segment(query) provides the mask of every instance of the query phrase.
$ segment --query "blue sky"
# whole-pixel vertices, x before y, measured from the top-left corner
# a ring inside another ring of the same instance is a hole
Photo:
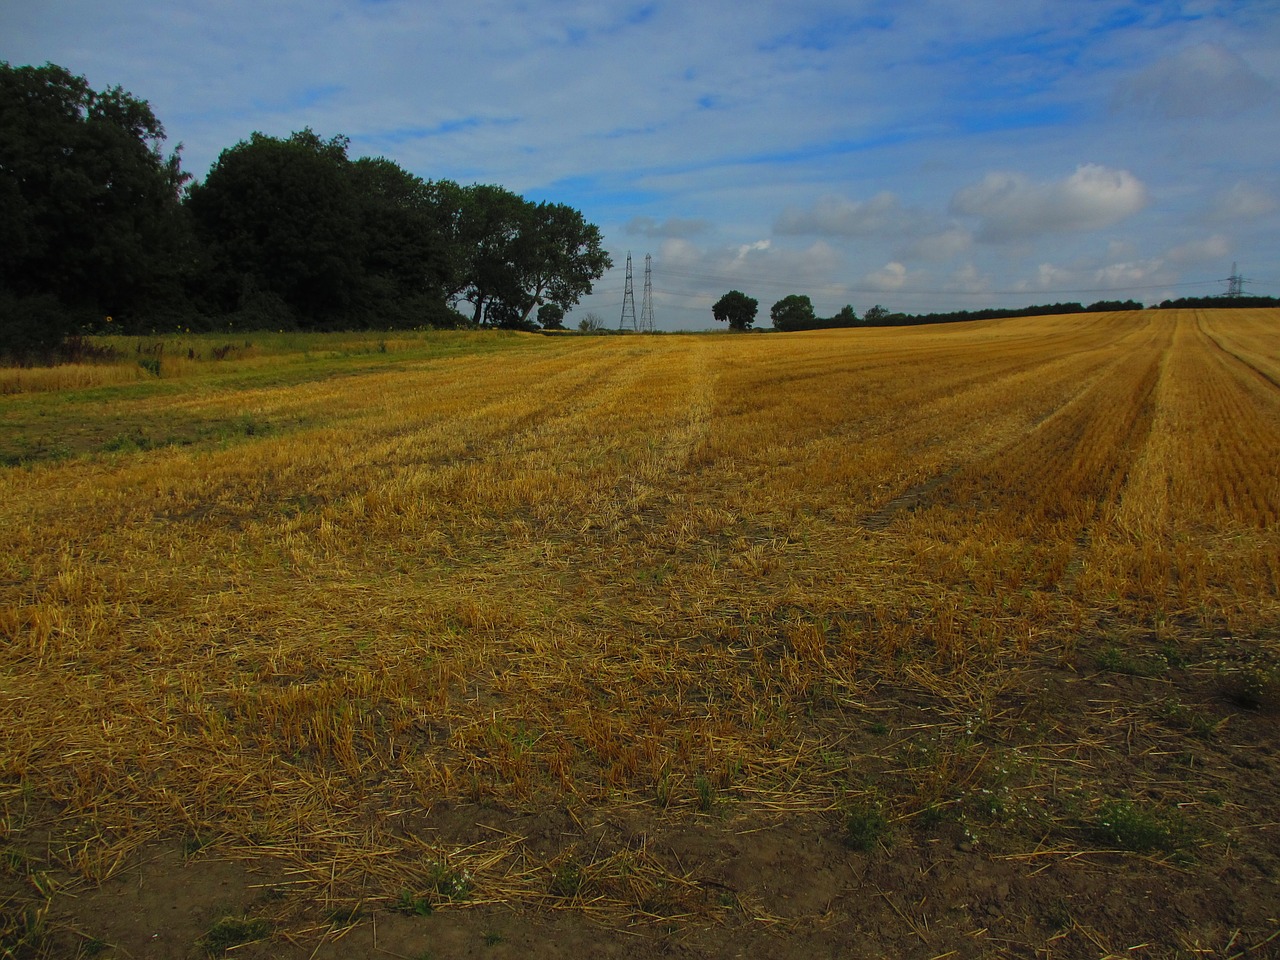
[[[268,3],[239,0],[0,0],[0,58],[15,64],[55,62],[85,76],[95,88],[118,84],[151,102],[189,171],[201,179],[221,150],[258,131],[281,136],[303,127],[352,138],[352,155],[385,155],[425,178],[501,184],[532,199],[570,203],[600,227],[617,266],[569,318],[594,310],[611,325],[620,319],[626,252],[635,259],[638,310],[645,253],[654,255],[654,314],[661,329],[714,327],[710,305],[731,287],[758,298],[764,326],[772,303],[791,293],[808,294],[820,314],[875,305],[912,312],[1074,300],[1161,298],[1222,292],[1235,260],[1253,292],[1280,296],[1280,5],[1273,0],[844,0],[702,0],[590,3],[580,0],[278,0]]]

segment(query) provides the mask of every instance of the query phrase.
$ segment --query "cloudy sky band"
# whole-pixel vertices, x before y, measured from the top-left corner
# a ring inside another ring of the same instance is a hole
[[[1238,261],[1248,278],[1280,277],[1280,7],[1271,0],[845,0],[650,2],[607,6],[578,0],[316,0],[273,3],[122,0],[0,0],[0,57],[15,63],[58,62],[101,86],[119,84],[151,101],[191,172],[201,178],[222,149],[258,130],[280,136],[309,125],[323,135],[348,134],[355,154],[386,155],[423,177],[499,183],[533,198],[571,203],[600,225],[617,265],[578,312],[620,309],[625,252],[654,255],[657,323],[670,329],[711,326],[705,303],[735,284],[767,306],[787,292],[810,293],[820,311],[876,303],[911,311],[1088,297],[1133,296],[1149,301],[1208,289]]]

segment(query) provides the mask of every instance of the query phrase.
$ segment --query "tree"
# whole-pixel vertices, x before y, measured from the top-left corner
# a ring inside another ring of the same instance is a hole
[[[542,329],[555,330],[564,330],[563,320],[565,315],[565,308],[553,303],[547,303],[538,308],[537,320]]]
[[[863,319],[863,324],[874,325],[881,323],[890,315],[888,309],[878,304],[876,304],[865,312]]]
[[[578,328],[582,333],[597,333],[602,331],[606,328],[603,319],[597,314],[593,312],[589,312],[579,321]]]
[[[441,218],[450,224],[450,238],[454,251],[452,263],[450,299],[454,301],[466,301],[472,305],[472,322],[476,325],[514,323],[520,311],[520,281],[514,267],[514,244],[519,233],[525,200],[510,191],[494,185],[473,185],[465,188],[447,184],[438,191],[439,202],[453,208],[442,211]]]
[[[10,305],[4,313],[51,317],[50,303],[64,307],[61,321],[48,325],[43,339],[55,344],[69,328],[71,312],[100,317],[109,314],[126,319],[143,305],[181,296],[181,274],[190,251],[179,199],[187,176],[180,171],[179,149],[164,154],[165,132],[148,104],[117,86],[97,93],[81,78],[56,65],[14,67],[0,60],[0,221],[5,227],[0,248],[0,294]],[[19,303],[29,297],[41,302],[34,315]]]
[[[586,222],[580,212],[564,204],[532,203],[499,186],[476,185],[465,188],[442,189],[440,202],[456,204],[456,214],[443,216],[450,224],[461,254],[454,264],[453,298],[471,303],[474,323],[516,328],[529,328],[534,311],[543,304],[553,304],[568,311],[612,265],[611,258],[602,250],[599,228]]]
[[[255,132],[249,139],[223,151],[203,183],[191,186],[188,202],[199,233],[210,251],[213,297],[217,306],[227,310],[251,309],[263,302],[282,305],[305,327],[331,326],[345,320],[365,289],[363,263],[367,226],[362,220],[360,198],[347,156],[348,139],[339,135],[325,141],[308,128],[284,140]]]
[[[449,271],[445,249],[446,241],[431,186],[389,159],[380,158],[359,158],[350,166],[361,220],[362,265],[368,279],[383,288],[387,295],[402,298],[428,294],[442,300]]]
[[[781,331],[807,329],[812,328],[816,321],[814,310],[809,296],[793,294],[783,298],[774,304],[770,311],[773,327]]]
[[[544,304],[553,305],[565,311],[578,303],[582,296],[590,292],[594,281],[602,276],[612,265],[611,257],[601,248],[601,235],[597,226],[587,223],[581,212],[565,204],[544,203],[526,206],[515,248],[523,308],[522,320],[526,320],[536,307]]]
[[[846,304],[832,319],[835,326],[853,326],[858,320],[856,313],[851,305]]]
[[[719,299],[713,307],[713,315],[718,322],[727,322],[732,330],[745,331],[752,326],[758,310],[758,301],[736,290],[731,290]]]

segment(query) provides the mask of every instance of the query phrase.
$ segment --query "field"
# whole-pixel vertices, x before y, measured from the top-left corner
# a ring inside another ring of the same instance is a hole
[[[125,363],[0,375],[0,957],[242,957],[841,956],[922,958],[1278,957],[1280,949],[1280,311],[1223,310],[1096,314],[795,335],[559,337],[448,332],[358,337],[244,336],[115,341]]]

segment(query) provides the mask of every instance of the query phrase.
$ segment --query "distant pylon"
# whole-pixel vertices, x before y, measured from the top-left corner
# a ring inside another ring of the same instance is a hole
[[[639,323],[640,332],[654,333],[654,325],[652,295],[652,258],[650,254],[646,254],[645,263],[645,272],[642,305]]]
[[[619,330],[637,330],[637,324],[634,299],[632,257],[628,251],[626,266],[626,273],[624,299],[620,321]]]
[[[1233,262],[1231,277],[1227,278],[1228,288],[1226,296],[1231,298],[1243,296],[1243,289],[1244,279],[1239,273],[1237,263]]]

